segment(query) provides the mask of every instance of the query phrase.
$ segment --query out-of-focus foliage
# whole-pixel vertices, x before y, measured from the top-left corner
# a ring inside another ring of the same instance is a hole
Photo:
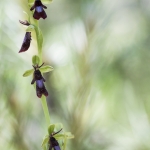
[[[44,63],[54,67],[54,72],[45,74],[46,82],[46,86],[49,92],[48,102],[52,123],[62,122],[66,130],[71,131],[76,137],[67,144],[69,150],[150,150],[150,143],[150,82],[150,1],[148,0],[58,0],[54,0],[48,7],[46,11],[48,15],[47,20],[40,20],[40,26],[43,32],[44,42]],[[18,1],[20,0],[1,0],[0,3],[0,67],[0,97],[1,101],[0,108],[0,149],[19,150],[40,150],[42,139],[47,132],[44,116],[39,99],[38,100],[34,89],[30,84],[33,77],[23,78],[22,75],[25,70],[31,69],[32,65],[32,56],[37,54],[37,48],[35,40],[34,42],[35,35],[33,34],[31,47],[26,53],[18,54],[19,49],[22,43],[26,28],[21,25],[18,20],[25,20],[28,18],[22,11],[30,12],[26,0]]]

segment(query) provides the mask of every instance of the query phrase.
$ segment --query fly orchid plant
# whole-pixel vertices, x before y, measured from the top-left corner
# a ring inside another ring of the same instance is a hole
[[[19,51],[19,53],[25,52],[29,49],[31,41],[31,36],[32,32],[35,32],[36,36],[38,55],[34,55],[32,58],[32,69],[26,71],[23,75],[25,77],[32,75],[33,75],[33,80],[32,78],[31,84],[35,84],[37,97],[41,99],[43,109],[47,125],[47,129],[48,133],[47,134],[43,140],[42,145],[43,150],[53,150],[51,149],[58,150],[65,150],[66,148],[67,139],[70,139],[75,137],[70,133],[72,132],[64,132],[63,130],[63,126],[61,123],[53,124],[50,121],[50,116],[46,100],[49,91],[46,88],[44,82],[46,82],[42,74],[45,73],[49,72],[53,70],[53,67],[48,65],[44,65],[42,58],[42,57],[43,37],[42,32],[39,26],[39,19],[41,18],[46,19],[47,15],[45,11],[43,10],[47,8],[44,4],[48,4],[52,1],[50,0],[28,0],[29,7],[31,11],[30,15],[26,13],[28,16],[28,20],[24,21],[20,21],[21,24],[27,26],[27,27],[24,39],[21,47]]]

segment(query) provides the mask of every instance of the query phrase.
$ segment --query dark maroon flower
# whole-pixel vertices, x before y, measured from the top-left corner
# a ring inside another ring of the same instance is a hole
[[[31,11],[35,9],[33,16],[35,19],[39,20],[41,18],[45,19],[46,17],[47,19],[47,16],[43,8],[47,9],[47,7],[46,6],[42,4],[41,0],[35,0],[34,4],[31,8],[30,11],[31,9]]]
[[[27,51],[29,49],[31,40],[31,32],[26,32],[23,42],[23,43],[19,52],[19,53]]]
[[[48,94],[48,93],[46,89],[44,84],[45,80],[42,75],[39,69],[44,63],[40,66],[36,65],[38,66],[33,66],[34,68],[33,80],[32,80],[31,84],[34,84],[36,81],[36,93],[39,98],[43,97],[42,96],[42,94],[46,96],[47,98]]]

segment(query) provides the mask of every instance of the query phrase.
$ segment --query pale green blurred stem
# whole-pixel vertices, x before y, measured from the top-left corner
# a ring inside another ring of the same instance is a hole
[[[67,149],[66,148],[67,142],[66,134],[65,137],[63,150]]]
[[[42,96],[41,100],[44,113],[47,125],[49,128],[50,122],[50,116],[49,111],[47,106],[46,97],[44,96]]]
[[[48,128],[50,124],[50,116],[47,104],[46,99],[46,97],[42,95],[42,96],[41,100],[44,113],[47,125]],[[38,20],[34,20],[36,26],[35,27],[36,36],[37,42],[38,51],[38,55],[40,59],[40,66],[42,63],[42,46],[39,45],[39,42],[38,39],[39,41],[38,32],[42,32],[38,30],[40,30],[39,27],[39,21]]]

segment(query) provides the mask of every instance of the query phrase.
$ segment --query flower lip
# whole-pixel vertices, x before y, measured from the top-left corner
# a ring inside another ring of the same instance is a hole
[[[48,92],[45,87],[44,84],[44,82],[42,88],[39,87],[38,80],[36,82],[36,93],[39,98],[41,98],[43,94],[44,95],[47,97],[48,96]],[[42,82],[44,81],[39,81]]]
[[[47,9],[47,7],[46,6],[42,4],[41,0],[35,0],[34,4],[31,8],[30,11],[31,9],[31,11],[35,9],[35,10],[33,15],[34,19],[40,20],[38,19],[42,18],[44,19],[47,18],[47,16],[43,8]]]
[[[26,32],[22,45],[20,50],[19,53],[27,51],[29,49],[31,40],[31,32]]]
[[[36,93],[39,98],[41,98],[43,94],[44,95],[47,97],[48,96],[48,92],[44,84],[45,80],[42,75],[39,69],[40,67],[44,65],[44,62],[42,65],[38,66],[39,65],[33,66],[34,70],[33,79],[31,83],[32,84],[34,84],[36,81]]]

